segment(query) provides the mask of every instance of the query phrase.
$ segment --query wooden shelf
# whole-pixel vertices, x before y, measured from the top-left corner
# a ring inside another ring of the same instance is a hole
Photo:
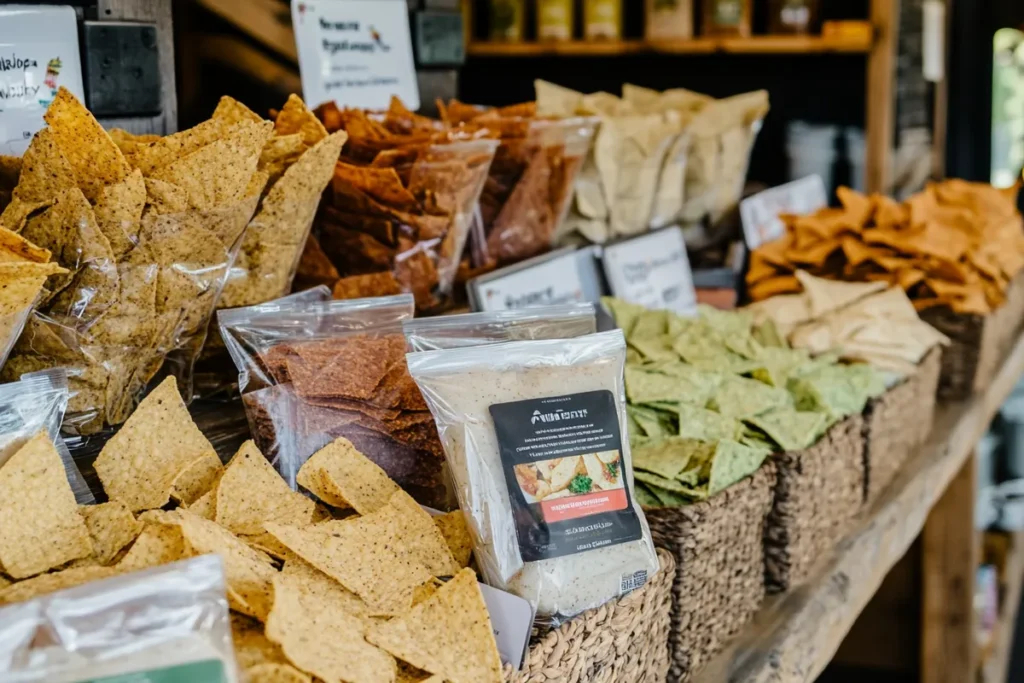
[[[469,43],[467,53],[472,57],[609,56],[644,53],[669,54],[704,54],[719,53],[742,54],[782,54],[869,53],[873,40],[861,38],[809,36],[755,36],[748,38],[726,38],[700,37],[688,40],[656,41],[593,41],[503,43],[482,41]]]
[[[981,679],[984,683],[1006,683],[1014,640],[1015,627],[1022,596],[1022,583],[1024,583],[1024,532],[1017,532],[1011,536],[1012,542],[1005,569],[1005,591],[1002,596],[999,619],[994,632],[992,649],[987,658],[982,664]]]
[[[693,678],[696,683],[719,683],[726,680],[753,683],[815,681],[832,659],[845,636],[897,561],[903,556],[923,530],[931,512],[954,479],[962,472],[991,420],[1024,372],[1024,337],[1016,345],[986,392],[962,403],[939,407],[931,438],[887,492],[858,521],[855,532],[840,543],[831,557],[824,558],[812,581],[784,595],[771,598],[744,632]],[[968,589],[973,590],[973,574]]]

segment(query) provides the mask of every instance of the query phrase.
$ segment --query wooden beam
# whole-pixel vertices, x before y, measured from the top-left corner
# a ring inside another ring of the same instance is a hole
[[[869,192],[891,193],[893,169],[892,164],[894,141],[896,77],[896,48],[898,40],[900,0],[872,0],[870,13],[876,36],[868,58],[866,105],[866,187]]]
[[[248,35],[297,65],[297,49],[290,14],[289,5],[275,0],[198,0],[199,4],[237,27]]]
[[[933,126],[933,162],[932,175],[934,179],[943,179],[946,174],[946,150],[948,131],[949,78],[950,56],[950,41],[952,34],[953,0],[944,0],[946,23],[944,29],[945,66],[943,79],[935,85],[934,93]]]
[[[965,683],[975,679],[978,665],[975,628],[974,601],[975,578],[980,559],[978,536],[974,524],[974,507],[977,482],[976,453],[968,459],[931,512],[922,533],[923,552],[922,559],[922,625],[920,670],[922,683]]]

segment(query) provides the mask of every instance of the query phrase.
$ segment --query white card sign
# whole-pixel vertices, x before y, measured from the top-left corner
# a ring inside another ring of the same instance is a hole
[[[502,662],[511,664],[517,670],[521,670],[526,658],[528,645],[534,618],[534,612],[529,602],[520,597],[480,583],[479,587],[488,609],[497,646]]]
[[[18,156],[24,153],[33,135],[44,126],[43,114],[62,85],[79,98],[84,99],[76,14],[73,8],[65,6],[0,5],[0,154]]]
[[[683,234],[679,227],[671,227],[605,247],[603,256],[604,270],[613,295],[626,301],[654,309],[667,309],[682,315],[692,315],[696,313],[697,300]]]
[[[386,109],[392,96],[398,96],[409,109],[418,110],[420,101],[411,43],[407,0],[291,0],[292,15],[305,100],[311,108],[332,100],[342,106],[372,109]]]
[[[810,213],[827,206],[828,200],[823,181],[819,175],[811,175],[762,192],[743,200],[740,205],[740,211],[745,240],[749,249],[753,250],[768,242],[781,238],[785,231],[785,226],[779,217],[784,214],[801,214]]]
[[[478,305],[480,311],[515,310],[530,307],[587,302],[586,290],[576,263],[576,253],[568,253],[563,256],[489,280],[479,286],[478,295]]]

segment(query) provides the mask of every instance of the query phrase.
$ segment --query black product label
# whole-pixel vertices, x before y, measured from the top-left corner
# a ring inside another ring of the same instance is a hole
[[[578,553],[641,539],[642,533],[625,481],[621,449],[622,440],[614,396],[609,390],[490,405],[515,522],[519,547],[524,561],[531,562]]]

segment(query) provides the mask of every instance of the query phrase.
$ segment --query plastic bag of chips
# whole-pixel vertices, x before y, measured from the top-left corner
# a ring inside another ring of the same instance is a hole
[[[461,505],[474,540],[474,554],[487,583],[530,600],[541,617],[555,621],[598,606],[642,585],[659,565],[641,506],[635,503],[623,379],[626,348],[621,330],[569,339],[525,341],[408,354],[408,367],[433,412]]]
[[[95,502],[95,498],[60,435],[61,424],[67,407],[69,394],[66,373],[61,369],[53,369],[25,375],[20,381],[0,385],[0,467],[34,436],[41,432],[46,433],[60,457],[70,486],[77,502],[83,505]]]
[[[593,305],[588,303],[538,307],[511,311],[498,311],[415,319],[402,323],[408,349],[413,352],[458,348],[511,341],[545,339],[565,339],[596,333],[596,313]]]
[[[239,678],[232,640],[223,563],[218,556],[208,555],[144,571],[72,587],[39,598],[0,609],[0,679],[22,683],[74,683],[82,680],[149,679],[238,682]],[[95,566],[90,573],[99,580],[102,569],[115,570]]]

